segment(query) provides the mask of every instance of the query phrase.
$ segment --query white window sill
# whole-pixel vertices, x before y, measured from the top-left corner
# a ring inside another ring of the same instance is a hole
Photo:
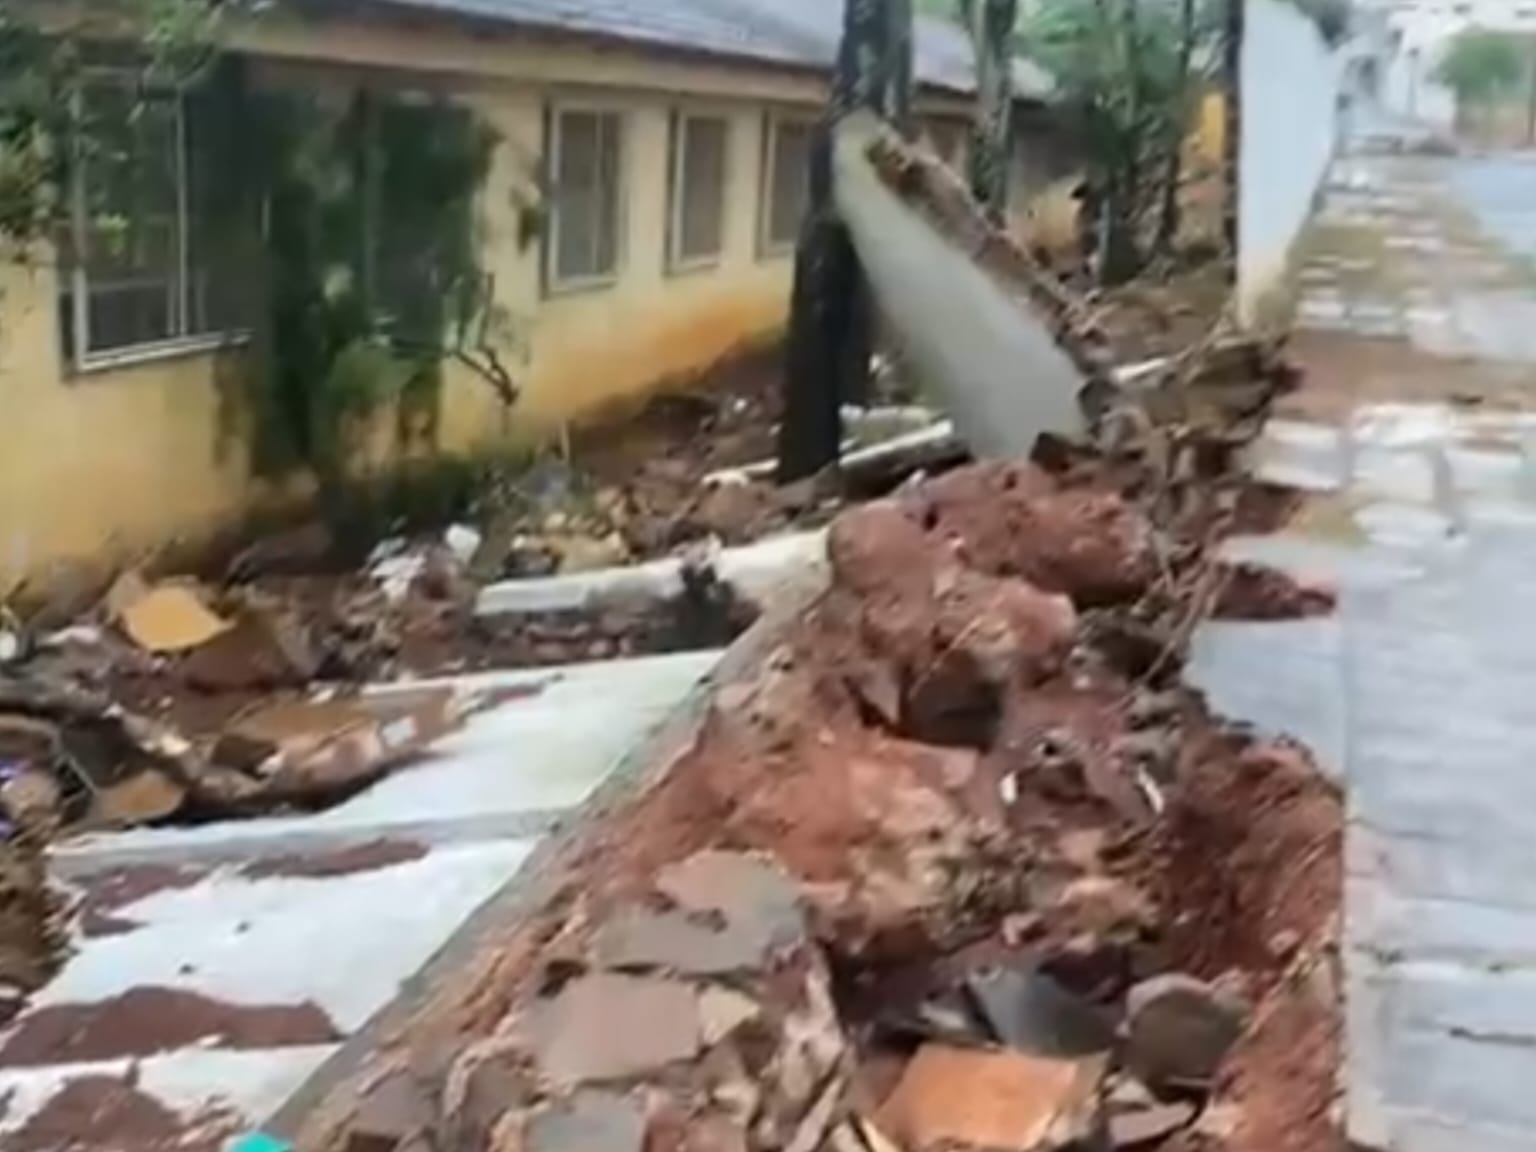
[[[575,296],[609,290],[616,286],[620,278],[618,273],[608,275],[551,280],[545,293],[548,298]]]
[[[759,259],[764,262],[783,259],[794,254],[798,242],[793,240],[779,243],[766,243],[760,248]]]
[[[70,364],[75,375],[90,376],[151,363],[182,358],[245,346],[251,340],[248,330],[222,333],[213,333],[92,353],[74,359]]]
[[[723,252],[718,252],[710,255],[671,259],[668,263],[667,272],[669,276],[680,277],[717,271],[723,263]]]

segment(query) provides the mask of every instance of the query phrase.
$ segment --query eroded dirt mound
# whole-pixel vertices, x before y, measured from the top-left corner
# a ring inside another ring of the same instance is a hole
[[[1108,1129],[1136,1146],[1268,1152],[1288,1126],[1330,1139],[1337,999],[1328,982],[1336,928],[1341,817],[1338,796],[1298,751],[1231,736],[1177,680],[1190,630],[1212,599],[1209,516],[1197,541],[1152,520],[1131,495],[1022,467],[981,466],[843,516],[832,531],[833,587],[718,696],[696,739],[652,790],[591,828],[556,899],[465,986],[427,1011],[394,1062],[383,1056],[369,1079],[412,1101],[391,1128],[377,1094],[337,1102],[305,1147],[338,1146],[387,1126],[379,1147],[573,1149],[593,1130],[622,1134],[624,1148],[853,1150],[1056,1149]]]

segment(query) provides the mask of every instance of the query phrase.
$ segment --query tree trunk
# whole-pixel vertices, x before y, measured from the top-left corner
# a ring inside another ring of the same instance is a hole
[[[974,0],[971,9],[977,80],[977,103],[970,162],[972,191],[994,224],[1003,225],[1006,217],[1011,154],[1012,40],[1017,18],[1018,0]]]
[[[886,63],[884,68],[886,88],[883,116],[904,138],[914,139],[916,128],[913,112],[914,96],[914,23],[913,0],[885,0],[886,18],[886,32],[885,45]]]
[[[1180,0],[1180,37],[1176,79],[1177,103],[1173,122],[1170,128],[1156,246],[1157,254],[1165,257],[1173,253],[1182,224],[1181,198],[1183,174],[1183,155],[1188,126],[1188,115],[1191,109],[1191,73],[1196,27],[1194,0]]]
[[[1237,280],[1240,237],[1241,155],[1242,137],[1242,54],[1245,25],[1244,0],[1225,0],[1225,23],[1223,39],[1223,82],[1225,98],[1225,123],[1223,137],[1224,198],[1223,213],[1223,236],[1227,259],[1229,281],[1234,284]]]
[[[1140,236],[1141,206],[1142,94],[1140,88],[1140,45],[1137,0],[1120,0],[1117,32],[1120,48],[1119,66],[1126,79],[1126,107],[1123,120],[1117,127],[1118,139],[1106,188],[1102,242],[1099,265],[1101,283],[1108,286],[1123,283],[1136,275],[1141,266]]]
[[[1536,143],[1536,43],[1533,43],[1529,50],[1527,84],[1527,96],[1525,142],[1527,146]]]
[[[887,27],[885,0],[845,0],[843,31],[830,102],[815,133],[810,164],[808,208],[797,245],[789,331],[785,357],[784,412],[779,438],[778,478],[783,484],[814,475],[836,462],[841,448],[841,403],[867,389],[871,339],[867,290],[847,229],[838,218],[833,201],[832,138],[834,125],[849,111],[860,106],[882,109],[888,86],[885,82]]]

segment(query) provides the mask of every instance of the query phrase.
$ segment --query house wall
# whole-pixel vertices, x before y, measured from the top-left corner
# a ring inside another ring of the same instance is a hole
[[[183,357],[72,380],[63,365],[55,304],[55,275],[46,265],[31,268],[0,266],[0,534],[0,596],[23,575],[46,576],[53,563],[107,551],[123,555],[212,523],[243,507],[250,496],[244,452],[217,434],[221,426],[219,393],[214,385],[217,363],[213,356]]]
[[[1343,70],[1340,56],[1327,47],[1314,25],[1296,6],[1277,0],[1250,0],[1242,50],[1242,119],[1240,171],[1238,305],[1241,318],[1247,324],[1262,323],[1285,302],[1290,255],[1314,208],[1316,195],[1334,153],[1338,132],[1338,97]]]
[[[519,331],[519,354],[505,357],[523,391],[516,406],[504,409],[486,383],[459,365],[448,365],[441,403],[440,446],[454,453],[539,439],[608,406],[638,400],[661,381],[699,371],[735,347],[777,333],[785,322],[792,270],[791,253],[763,253],[759,244],[765,117],[770,111],[815,115],[826,95],[822,80],[801,72],[743,66],[486,28],[432,24],[295,21],[280,14],[229,29],[230,46],[259,60],[260,83],[344,92],[360,80],[446,95],[477,110],[502,138],[480,203],[488,269],[495,277],[496,302]],[[38,268],[0,267],[0,409],[8,435],[0,460],[0,596],[18,580],[78,559],[112,562],[228,525],[258,505],[289,495],[253,481],[243,440],[231,428],[217,379],[238,353],[185,355],[75,376],[60,354],[55,278],[45,261]],[[521,246],[514,192],[531,189],[530,167],[543,157],[546,109],[561,102],[618,110],[624,117],[623,257],[617,279],[601,288],[565,293],[544,290],[541,245]],[[731,128],[724,250],[718,266],[674,275],[665,261],[670,116],[678,109],[728,116]],[[969,114],[966,101],[928,93],[919,114],[954,120]],[[370,463],[389,463],[388,437],[379,436]]]
[[[478,110],[502,137],[481,202],[489,271],[495,275],[497,299],[521,332],[526,357],[508,360],[524,392],[516,407],[504,410],[485,383],[457,365],[449,367],[442,398],[441,444],[452,452],[542,436],[605,405],[637,397],[660,381],[703,368],[736,345],[772,334],[785,319],[792,261],[787,254],[760,253],[757,236],[765,113],[770,109],[813,112],[818,87],[802,78],[543,44],[518,46],[390,31],[268,27],[241,39],[264,54],[264,82],[344,87],[348,62],[359,76],[381,68],[406,85],[440,89]],[[228,435],[215,354],[186,355],[75,376],[60,351],[56,277],[44,259],[36,267],[0,266],[0,409],[7,434],[0,458],[0,594],[24,576],[45,577],[55,564],[79,558],[115,559],[228,524],[273,493],[252,481],[242,440]],[[541,286],[542,246],[520,247],[513,189],[527,182],[528,161],[543,155],[545,111],[551,101],[582,102],[624,113],[623,256],[619,276],[610,286],[550,295]],[[731,125],[724,254],[717,268],[672,275],[665,261],[670,116],[677,107],[726,115]]]

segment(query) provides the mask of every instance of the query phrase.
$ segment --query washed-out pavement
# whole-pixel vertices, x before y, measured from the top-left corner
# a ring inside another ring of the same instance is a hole
[[[1319,240],[1302,272],[1300,349],[1310,376],[1297,410],[1309,411],[1308,390],[1346,389],[1345,404],[1311,404],[1330,421],[1275,419],[1256,453],[1260,475],[1313,493],[1293,528],[1278,537],[1231,543],[1243,555],[1338,581],[1341,595],[1334,618],[1291,623],[1207,625],[1196,644],[1195,675],[1220,710],[1308,742],[1348,791],[1345,916],[1348,1134],[1357,1146],[1400,1152],[1511,1152],[1536,1143],[1536,887],[1536,781],[1529,768],[1536,755],[1536,666],[1528,631],[1536,613],[1536,284],[1522,254],[1536,249],[1536,216],[1511,206],[1536,204],[1536,165],[1515,159],[1356,158],[1340,162],[1322,210]],[[1348,365],[1390,365],[1361,390]]]
[[[492,673],[451,681],[456,692],[493,692],[497,703],[435,746],[430,755],[326,813],[113,834],[67,843],[55,850],[55,870],[92,903],[67,965],[0,1037],[0,1146],[26,1126],[68,1082],[91,1076],[125,1077],[195,1129],[239,1130],[262,1124],[407,990],[410,982],[486,902],[513,882],[554,828],[594,793],[711,674],[722,654],[705,652],[527,672]]]

